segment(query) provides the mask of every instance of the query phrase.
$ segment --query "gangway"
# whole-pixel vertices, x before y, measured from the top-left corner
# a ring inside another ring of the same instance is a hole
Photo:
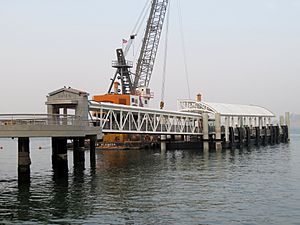
[[[181,112],[147,108],[141,107],[136,107],[124,105],[107,103],[101,103],[93,101],[89,101],[89,111],[93,112],[96,117],[93,117],[94,124],[98,125],[104,134],[107,133],[115,133],[138,134],[172,135],[202,135],[201,122],[202,118],[200,114],[194,113]]]

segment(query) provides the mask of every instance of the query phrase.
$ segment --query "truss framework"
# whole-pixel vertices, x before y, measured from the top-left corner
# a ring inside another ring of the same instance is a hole
[[[201,115],[192,113],[188,113],[169,111],[127,106],[105,103],[95,103],[89,108],[94,112],[96,111],[98,116],[97,118],[103,133],[108,133],[151,134],[162,135],[160,134],[191,135],[198,135],[202,134],[201,123]]]
[[[148,87],[151,79],[152,72],[153,70],[159,43],[161,35],[166,14],[169,0],[153,0],[149,18],[147,22],[147,25],[140,54],[137,65],[136,72],[136,76],[134,82],[134,88],[143,87]]]

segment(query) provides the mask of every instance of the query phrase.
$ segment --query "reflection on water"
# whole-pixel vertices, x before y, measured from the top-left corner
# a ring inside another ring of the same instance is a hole
[[[300,143],[300,136],[294,136],[291,144],[240,150],[229,150],[221,152],[183,151],[167,151],[163,153],[156,151],[97,151],[95,166],[90,166],[89,157],[89,152],[86,152],[86,162],[84,166],[73,165],[73,157],[72,152],[68,152],[69,170],[67,177],[54,176],[51,167],[51,149],[47,140],[38,140],[32,141],[32,145],[43,145],[42,150],[33,147],[31,152],[32,158],[32,177],[30,185],[18,185],[16,174],[16,153],[14,141],[0,141],[1,145],[5,145],[5,150],[0,153],[0,206],[0,223],[9,224],[18,224],[22,223],[35,224],[45,223],[56,224],[297,224],[300,220],[300,155],[299,151]]]

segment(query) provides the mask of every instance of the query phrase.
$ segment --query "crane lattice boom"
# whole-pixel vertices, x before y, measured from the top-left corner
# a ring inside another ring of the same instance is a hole
[[[156,55],[158,48],[164,22],[166,16],[167,8],[169,0],[152,0],[150,15],[148,20],[146,29],[139,58],[137,64],[136,73],[133,85],[134,90],[139,87],[148,87],[151,77],[154,66]]]

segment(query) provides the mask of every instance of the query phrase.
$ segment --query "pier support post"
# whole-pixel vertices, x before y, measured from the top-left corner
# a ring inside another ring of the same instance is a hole
[[[228,144],[230,139],[229,136],[229,128],[230,124],[229,126],[230,120],[230,118],[229,117],[225,117],[225,137],[226,147],[227,145]]]
[[[21,137],[19,138],[18,139],[18,181],[22,183],[25,183],[30,182],[30,167],[31,163],[30,154],[30,142],[29,137]]]
[[[257,146],[259,146],[261,141],[259,140],[261,140],[260,131],[260,127],[255,127],[255,142]]]
[[[270,144],[274,144],[274,127],[271,125],[269,125],[270,137]]]
[[[287,112],[285,114],[285,123],[287,127],[287,134],[288,140],[286,141],[290,142],[290,114],[291,113]]]
[[[208,121],[208,115],[207,113],[203,113],[202,117],[203,119],[203,149],[204,151],[208,151],[209,149],[209,136]]]
[[[234,128],[233,127],[229,127],[229,136],[230,148],[234,148],[235,143],[235,139]]]
[[[83,138],[75,138],[73,141],[73,156],[74,166],[77,167],[81,167],[79,168],[84,169],[85,161],[85,154],[84,149],[85,151],[84,143],[85,145],[85,139]]]
[[[96,146],[97,136],[92,136],[94,137],[90,137],[90,162],[91,168],[95,168],[96,164]]]
[[[279,144],[280,142],[280,129],[278,125],[275,127],[275,129],[276,137],[275,135],[276,143]]]
[[[52,138],[52,163],[54,172],[58,177],[62,177],[67,176],[68,172],[67,152],[67,138],[54,138],[56,137]]]
[[[251,131],[249,126],[246,126],[245,129],[246,136],[245,143],[246,141],[246,146],[249,146],[251,141]]]
[[[262,128],[263,138],[262,136],[262,141],[263,145],[266,145],[267,137],[267,129],[264,125]]]
[[[216,138],[215,142],[216,140],[215,146],[217,151],[218,151],[222,150],[222,146],[221,131],[221,117],[219,113],[216,113],[215,116],[215,130]]]
[[[161,135],[160,142],[161,140],[161,151],[164,152],[165,152],[167,147],[166,146],[166,142],[167,136],[165,135]]]
[[[279,118],[280,124],[280,140],[283,144],[284,140],[284,128],[285,120],[284,116],[280,116],[280,120]]]
[[[239,147],[242,147],[244,143],[244,138],[245,134],[244,136],[245,131],[244,133],[244,129],[245,128],[241,127],[236,128],[238,129],[238,143]]]

